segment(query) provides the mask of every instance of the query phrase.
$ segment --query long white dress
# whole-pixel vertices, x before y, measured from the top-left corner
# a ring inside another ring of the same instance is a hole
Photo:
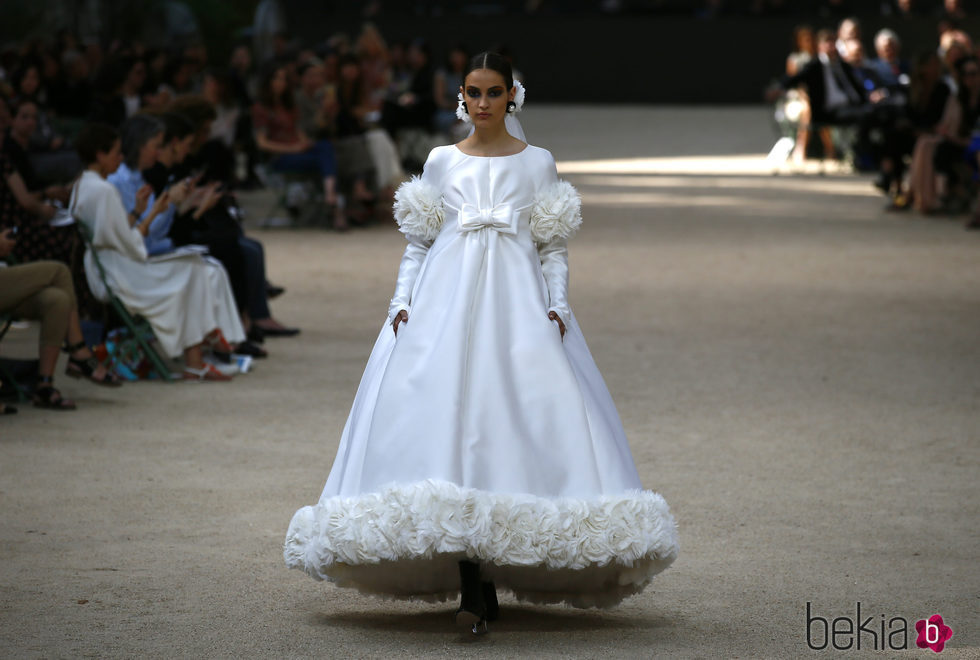
[[[226,271],[218,262],[193,254],[149,261],[143,238],[136,227],[131,227],[117,188],[94,172],[86,169],[73,190],[70,207],[74,216],[93,232],[92,244],[106,272],[108,284],[130,312],[142,315],[151,325],[163,351],[170,357],[179,357],[184,349],[200,343],[213,330],[220,329],[228,341],[234,343],[244,341],[245,333],[237,313],[235,302]],[[87,280],[94,296],[103,301],[108,299],[90,249],[84,259]]]
[[[484,575],[525,601],[566,603],[581,607],[612,605],[638,591],[674,560],[677,552],[677,528],[662,496],[642,489],[619,416],[567,302],[567,238],[581,222],[578,197],[571,185],[559,181],[551,153],[531,145],[511,157],[475,157],[449,145],[432,150],[421,178],[402,185],[396,199],[396,216],[409,239],[389,313],[369,359],[345,427],[336,458],[318,504],[298,509],[289,526],[283,554],[288,565],[340,585],[387,596],[440,600],[459,592],[458,560],[479,561]],[[564,341],[547,311],[555,310],[568,327]],[[409,313],[395,336],[390,322],[402,308]]]

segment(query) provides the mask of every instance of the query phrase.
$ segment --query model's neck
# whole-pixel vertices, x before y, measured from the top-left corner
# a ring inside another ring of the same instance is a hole
[[[485,147],[490,147],[504,143],[509,141],[509,135],[504,124],[500,124],[492,127],[487,127],[475,128],[473,135],[471,136],[474,146]]]

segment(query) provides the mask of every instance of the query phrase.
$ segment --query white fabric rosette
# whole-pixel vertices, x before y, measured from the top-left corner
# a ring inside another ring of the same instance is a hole
[[[431,241],[438,235],[444,222],[445,214],[441,193],[433,186],[421,180],[418,176],[414,176],[411,180],[400,185],[396,191],[393,209],[395,218],[402,233]]]
[[[567,181],[558,181],[543,188],[537,195],[531,208],[530,217],[530,226],[532,238],[539,244],[545,244],[557,239],[567,239],[574,235],[582,224],[581,201],[576,189]]]

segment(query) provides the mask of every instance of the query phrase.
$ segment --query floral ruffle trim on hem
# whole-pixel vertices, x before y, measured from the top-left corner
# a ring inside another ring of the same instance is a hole
[[[406,485],[392,485],[379,492],[350,497],[333,497],[318,505],[303,507],[292,517],[283,554],[288,567],[301,569],[315,578],[380,596],[437,601],[458,595],[458,560],[467,559],[481,562],[486,576],[493,579],[499,588],[512,590],[518,599],[541,603],[563,602],[578,607],[608,607],[639,591],[677,557],[677,527],[664,499],[657,493],[638,490],[586,500],[493,493],[430,480]]]

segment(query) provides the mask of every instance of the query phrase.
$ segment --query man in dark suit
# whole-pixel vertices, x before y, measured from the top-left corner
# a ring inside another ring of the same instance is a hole
[[[871,105],[867,93],[852,67],[841,59],[838,53],[835,34],[828,30],[821,30],[817,35],[818,56],[805,65],[796,75],[788,77],[781,81],[780,86],[783,90],[805,86],[810,100],[813,122],[837,125],[855,124],[870,113]]]

